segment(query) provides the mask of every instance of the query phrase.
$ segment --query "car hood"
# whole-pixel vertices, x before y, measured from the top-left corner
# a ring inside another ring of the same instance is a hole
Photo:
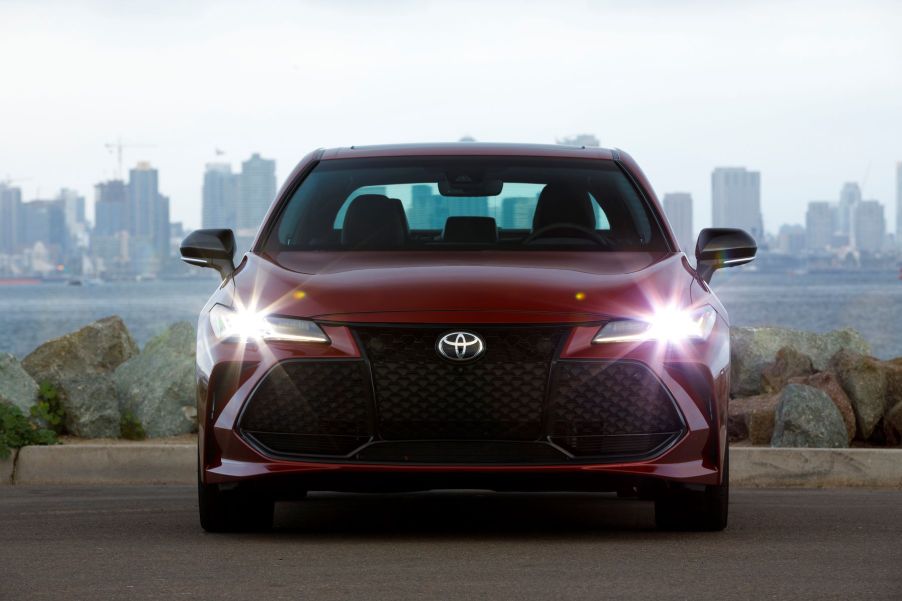
[[[273,313],[332,321],[377,322],[486,323],[558,321],[576,322],[647,314],[662,303],[687,302],[692,277],[683,256],[679,253],[514,251],[510,252],[463,251],[459,252],[319,252],[285,252],[272,256],[246,255],[233,280],[238,303]]]

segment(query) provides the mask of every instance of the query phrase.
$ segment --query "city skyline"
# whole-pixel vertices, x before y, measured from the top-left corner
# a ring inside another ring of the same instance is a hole
[[[0,275],[103,273],[106,277],[155,276],[162,273],[176,274],[183,268],[175,258],[185,227],[170,219],[170,199],[159,190],[160,171],[147,162],[140,161],[128,170],[128,180],[109,180],[95,183],[93,221],[84,197],[72,188],[62,188],[54,199],[24,199],[21,189],[0,182]],[[789,266],[780,256],[812,260],[824,267],[848,264],[850,252],[854,253],[853,263],[872,267],[891,264],[902,250],[902,229],[895,232],[886,217],[886,203],[863,197],[858,182],[843,182],[832,200],[808,201],[804,224],[785,223],[762,231],[763,215],[760,208],[761,172],[742,167],[715,167],[710,174],[710,214],[716,227],[741,227],[757,238],[763,255],[773,255],[778,269]],[[203,227],[234,229],[240,254],[247,250],[276,193],[276,162],[254,152],[235,173],[230,162],[208,162],[202,175]],[[542,189],[538,184],[515,184],[496,197],[473,197],[449,204],[449,199],[440,195],[435,184],[420,184],[412,186],[367,186],[352,194],[390,194],[402,200],[412,228],[441,229],[445,219],[453,215],[481,215],[494,218],[500,227],[529,229],[533,206]],[[681,249],[692,256],[696,234],[701,226],[694,222],[694,200],[688,192],[668,192],[659,200]],[[896,171],[898,192],[896,203],[902,202],[902,162]],[[597,221],[603,223],[600,206],[595,207]],[[583,134],[588,143],[598,143],[594,136]]]

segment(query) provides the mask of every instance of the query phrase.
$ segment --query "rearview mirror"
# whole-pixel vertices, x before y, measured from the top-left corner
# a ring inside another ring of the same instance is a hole
[[[757,250],[757,245],[753,237],[741,229],[729,228],[706,228],[700,232],[695,251],[696,261],[696,269],[699,275],[706,283],[710,282],[714,272],[720,268],[737,266],[751,262],[755,257]]]
[[[192,265],[216,269],[224,280],[234,271],[233,257],[236,246],[234,234],[231,229],[202,229],[191,232],[182,242],[180,246],[180,252],[182,260]]]

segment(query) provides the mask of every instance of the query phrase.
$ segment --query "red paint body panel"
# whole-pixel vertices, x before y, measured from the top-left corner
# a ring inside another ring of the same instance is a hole
[[[726,408],[729,386],[729,328],[723,308],[679,253],[612,253],[547,251],[511,252],[464,251],[456,252],[322,252],[287,252],[272,256],[248,253],[236,271],[211,298],[200,317],[198,331],[198,379],[202,477],[207,484],[261,480],[274,476],[337,473],[353,478],[355,474],[480,473],[486,474],[543,473],[584,473],[637,476],[700,484],[718,484],[726,441]],[[351,331],[341,323],[444,324],[572,324],[571,330],[560,359],[627,359],[648,365],[674,397],[688,429],[683,437],[654,459],[622,463],[539,465],[416,465],[284,460],[266,456],[246,442],[235,428],[245,401],[263,376],[283,360],[308,357],[355,358],[362,356]],[[551,146],[458,144],[366,147],[317,151],[304,158],[278,195],[265,223],[273,219],[298,182],[316,161],[360,157],[435,155],[585,157],[619,161],[652,203],[672,243],[672,235],[650,185],[631,157],[618,151]],[[713,306],[720,314],[709,340],[676,347],[650,342],[638,344],[591,344],[599,326],[611,319],[645,317],[662,305]],[[332,344],[302,343],[239,344],[215,342],[207,314],[215,303],[247,307],[279,315],[315,319],[329,336]],[[216,365],[235,361],[249,366],[233,383],[210,382]]]

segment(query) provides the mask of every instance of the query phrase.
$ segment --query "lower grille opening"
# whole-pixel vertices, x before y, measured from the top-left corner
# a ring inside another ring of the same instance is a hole
[[[293,455],[346,455],[367,442],[370,437],[362,436],[336,435],[320,435],[298,434],[279,432],[264,432],[244,431],[245,435],[256,442],[257,444],[278,454]]]
[[[376,442],[364,448],[355,455],[356,459],[363,461],[402,463],[442,463],[487,464],[553,463],[567,461],[567,456],[550,445],[538,442],[470,441],[393,441],[391,442]]]
[[[637,434],[559,437],[554,436],[550,437],[551,441],[574,455],[583,456],[606,456],[610,457],[625,456],[640,456],[649,455],[670,443],[681,435],[680,431],[648,434]]]

